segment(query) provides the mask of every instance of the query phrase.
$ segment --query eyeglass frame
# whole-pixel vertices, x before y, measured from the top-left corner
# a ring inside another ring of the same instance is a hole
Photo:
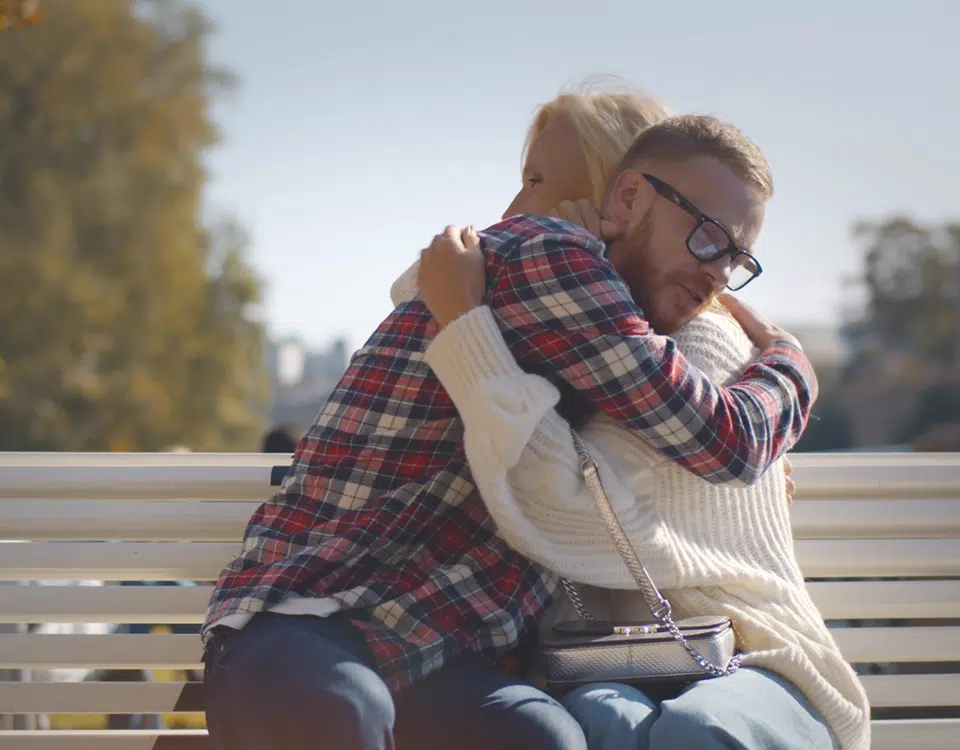
[[[710,263],[726,255],[731,256],[731,263],[741,256],[745,256],[756,265],[757,271],[746,281],[738,286],[732,288],[728,283],[725,287],[731,291],[738,291],[742,289],[763,273],[763,267],[753,254],[739,248],[732,238],[729,231],[718,221],[703,212],[675,188],[661,179],[647,173],[641,173],[658,195],[678,206],[696,220],[696,224],[686,238],[686,247],[692,256],[703,263]],[[727,239],[727,247],[717,250],[715,254],[708,258],[704,258],[694,252],[690,244],[693,237],[701,228],[705,224],[712,224],[718,227]]]

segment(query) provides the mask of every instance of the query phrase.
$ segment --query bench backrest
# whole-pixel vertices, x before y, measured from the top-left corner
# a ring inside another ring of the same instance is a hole
[[[0,454],[0,539],[0,548],[0,627],[16,628],[26,623],[98,623],[196,625],[202,622],[212,581],[235,552],[250,513],[271,494],[270,475],[278,457],[266,455],[132,454]],[[846,657],[860,669],[875,712],[875,748],[960,748],[960,454],[836,454],[792,456],[799,490],[792,509],[798,557],[814,597]],[[23,714],[74,713],[164,713],[202,709],[202,686],[181,682],[51,682],[47,669],[198,669],[201,648],[196,634],[115,635],[102,631],[94,634],[0,633],[0,670],[34,670],[41,682],[0,682],[0,712]],[[0,733],[0,747],[84,747],[105,746],[92,734]],[[154,734],[116,736],[107,747],[152,747]],[[200,583],[193,587],[160,587],[120,583],[185,580]],[[200,739],[178,733],[163,738],[167,748]],[[64,585],[76,581],[93,581],[91,586]]]

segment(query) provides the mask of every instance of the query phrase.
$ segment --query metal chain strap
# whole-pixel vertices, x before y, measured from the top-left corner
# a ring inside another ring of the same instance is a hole
[[[740,668],[741,654],[735,654],[725,668],[719,667],[709,662],[690,644],[671,616],[671,604],[661,593],[640,560],[624,531],[611,505],[601,482],[597,464],[576,432],[571,431],[575,448],[580,459],[580,471],[619,554],[637,584],[654,619],[663,625],[691,656],[705,673],[715,677],[731,674]],[[574,583],[562,577],[561,583],[579,616],[586,621],[595,619],[585,605]]]
[[[565,578],[561,578],[560,581],[569,599],[577,613],[583,620],[595,620],[594,616],[591,614],[583,601],[577,588],[572,582]]]

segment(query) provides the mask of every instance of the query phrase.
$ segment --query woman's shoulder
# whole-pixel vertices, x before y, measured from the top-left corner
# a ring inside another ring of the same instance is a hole
[[[749,338],[738,323],[728,312],[708,309],[695,317],[675,333],[674,338],[681,351],[695,366],[704,371],[714,380],[726,380],[738,376],[744,366],[754,358],[757,352]]]

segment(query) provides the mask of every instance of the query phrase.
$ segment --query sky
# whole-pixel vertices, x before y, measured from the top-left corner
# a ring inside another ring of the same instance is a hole
[[[960,47],[957,43],[960,5],[944,0],[777,3],[750,1],[668,3],[552,0],[402,0],[281,0],[198,0],[218,27],[207,48],[211,62],[232,69],[240,79],[239,89],[213,106],[224,140],[210,155],[206,211],[235,215],[251,233],[250,259],[267,284],[262,313],[272,337],[296,336],[317,347],[341,335],[355,349],[390,311],[389,286],[437,232],[450,223],[494,224],[519,188],[522,140],[535,108],[562,89],[597,76],[616,77],[665,101],[676,112],[712,113],[739,126],[764,150],[773,170],[776,190],[757,249],[765,274],[741,294],[780,324],[834,324],[855,298],[845,280],[856,275],[861,254],[850,232],[855,221],[906,215],[927,223],[960,218]]]

